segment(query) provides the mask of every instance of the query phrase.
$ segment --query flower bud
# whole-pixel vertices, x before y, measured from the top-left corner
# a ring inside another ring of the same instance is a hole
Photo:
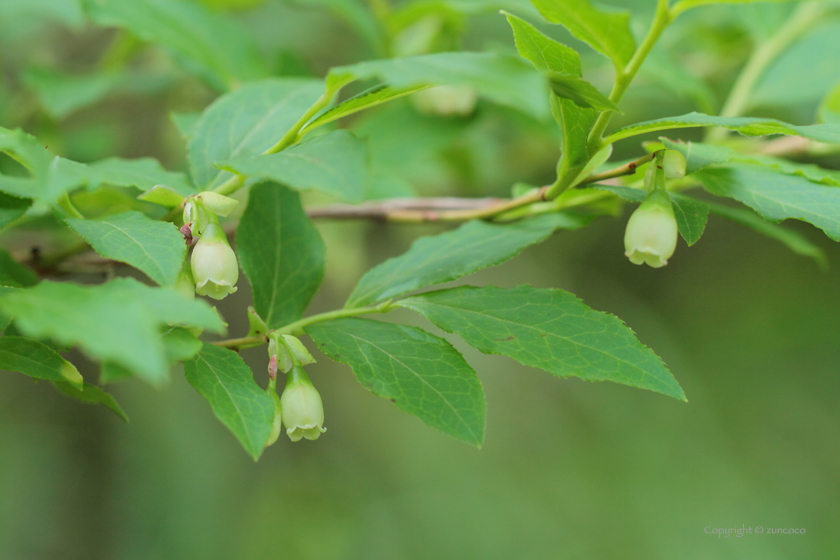
[[[474,88],[467,86],[457,86],[443,85],[420,91],[413,96],[414,105],[420,112],[445,117],[466,117],[472,114],[477,103],[477,94]]]
[[[198,206],[192,198],[188,198],[184,206],[183,213],[183,220],[185,224],[195,223],[198,219]]]
[[[205,210],[224,217],[228,216],[233,209],[238,205],[238,201],[234,199],[217,193],[212,191],[205,191],[196,195],[195,199],[199,206]]]
[[[670,198],[667,192],[661,189],[657,189],[650,193],[630,218],[627,225],[625,236],[625,243],[626,255],[632,263],[639,265],[645,263],[654,268],[659,268],[665,265],[676,249],[678,229]]]
[[[238,279],[239,271],[236,256],[229,244],[222,228],[216,223],[210,223],[205,230],[192,252],[191,261],[192,274],[196,283],[196,293],[219,300],[236,291],[235,285]]]
[[[192,235],[197,236],[204,233],[205,230],[210,223],[218,223],[218,219],[215,213],[206,210],[203,204],[194,196],[190,196],[185,203],[183,213],[183,220],[185,225],[189,225]]]
[[[295,442],[303,438],[315,441],[326,429],[322,427],[324,420],[323,404],[320,396],[301,367],[295,366],[290,371],[285,389],[280,399],[282,411],[282,420],[286,427],[286,432],[291,441]]]
[[[666,150],[663,159],[663,168],[666,179],[671,180],[685,178],[687,162],[683,154],[675,150]]]
[[[287,373],[295,366],[305,366],[317,362],[299,339],[291,335],[280,335],[272,333],[269,340],[268,351],[270,358],[276,358],[276,363],[279,370]]]

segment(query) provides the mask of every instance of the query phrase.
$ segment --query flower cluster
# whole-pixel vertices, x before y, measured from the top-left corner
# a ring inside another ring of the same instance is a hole
[[[281,421],[286,427],[286,434],[294,443],[302,439],[317,440],[325,430],[323,404],[319,393],[312,383],[302,367],[316,361],[296,336],[271,334],[269,344],[269,391],[275,400],[275,420],[272,432],[266,445],[274,444],[281,431]],[[286,384],[281,397],[277,401],[276,388],[276,377],[278,370],[288,374]]]
[[[198,240],[192,252],[189,267],[184,267],[177,287],[184,292],[189,278],[196,294],[219,300],[223,299],[237,290],[235,286],[239,276],[239,268],[236,256],[229,244],[225,233],[219,223],[218,216],[226,216],[238,202],[228,197],[211,192],[203,192],[187,200],[184,209],[184,226],[182,230],[188,242],[198,235]]]

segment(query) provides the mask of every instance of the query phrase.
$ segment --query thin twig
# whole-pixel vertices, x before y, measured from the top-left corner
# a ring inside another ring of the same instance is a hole
[[[365,219],[377,221],[405,223],[445,222],[467,221],[474,219],[488,219],[507,211],[545,200],[544,195],[548,187],[542,187],[517,198],[512,199],[440,198],[414,199],[410,201],[403,199],[393,199],[364,203],[358,206],[344,205],[333,205],[307,210],[310,217],[315,218],[344,219]]]
[[[313,219],[354,220],[366,220],[396,223],[457,222],[475,219],[491,219],[512,210],[544,201],[548,186],[543,186],[514,199],[492,198],[467,198],[445,197],[389,199],[365,202],[359,205],[337,204],[307,209],[308,216]],[[26,255],[21,258],[31,265],[43,276],[59,275],[67,271],[60,266],[62,262],[85,258],[86,264],[101,265],[116,264],[113,260],[91,255],[87,245],[82,242],[56,254],[44,255],[26,248]],[[655,154],[649,154],[629,163],[605,172],[593,174],[581,182],[582,185],[600,182],[635,173],[637,168],[652,159]],[[235,234],[235,223],[224,227],[229,236]],[[35,259],[29,255],[39,255]]]
[[[335,204],[307,209],[308,216],[313,219],[362,219],[387,221],[387,215],[397,212],[436,213],[447,211],[466,211],[490,208],[506,201],[508,199],[489,198],[430,197],[432,198],[411,198],[389,199],[370,201],[355,205],[349,204]]]
[[[271,334],[288,334],[299,336],[303,334],[303,328],[310,325],[342,318],[354,317],[371,314],[386,313],[392,308],[390,300],[374,306],[369,306],[350,309],[341,309],[309,316],[281,327],[269,331],[265,334],[211,342],[217,346],[238,350],[243,347],[248,347],[267,343]]]
[[[607,180],[635,174],[637,168],[653,160],[658,152],[657,150],[653,152],[619,167],[600,173],[592,174],[581,182],[582,185],[606,181]]]

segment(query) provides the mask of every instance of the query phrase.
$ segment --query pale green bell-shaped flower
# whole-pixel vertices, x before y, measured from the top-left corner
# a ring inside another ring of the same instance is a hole
[[[193,250],[191,258],[191,266],[197,294],[210,297],[219,300],[236,291],[235,285],[238,279],[239,273],[238,263],[234,252],[229,245],[223,229],[216,223],[209,223]]]
[[[645,263],[654,268],[664,267],[676,250],[678,230],[670,198],[667,192],[661,189],[656,189],[649,194],[636,211],[632,215],[628,222],[625,235],[625,243],[626,255],[632,263],[639,265]]]
[[[291,441],[296,442],[303,438],[310,440],[316,440],[326,430],[323,426],[324,420],[323,404],[320,396],[301,367],[295,366],[289,372],[285,389],[280,400],[282,411],[282,421],[286,428],[286,432]]]

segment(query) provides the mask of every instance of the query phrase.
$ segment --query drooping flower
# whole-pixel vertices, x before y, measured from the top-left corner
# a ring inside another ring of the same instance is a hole
[[[197,294],[210,297],[219,300],[236,291],[235,285],[239,275],[239,268],[235,253],[230,246],[223,230],[217,223],[210,223],[206,227],[194,249],[191,258],[191,266]]]
[[[678,230],[670,198],[667,192],[661,189],[655,189],[646,198],[630,218],[627,225],[625,236],[625,253],[632,263],[639,265],[645,263],[654,268],[664,267],[676,250]]]
[[[315,441],[326,430],[323,426],[324,420],[323,404],[320,395],[310,381],[302,367],[295,366],[289,372],[285,389],[280,399],[282,411],[282,420],[286,427],[286,432],[291,441],[296,442],[303,438]]]

